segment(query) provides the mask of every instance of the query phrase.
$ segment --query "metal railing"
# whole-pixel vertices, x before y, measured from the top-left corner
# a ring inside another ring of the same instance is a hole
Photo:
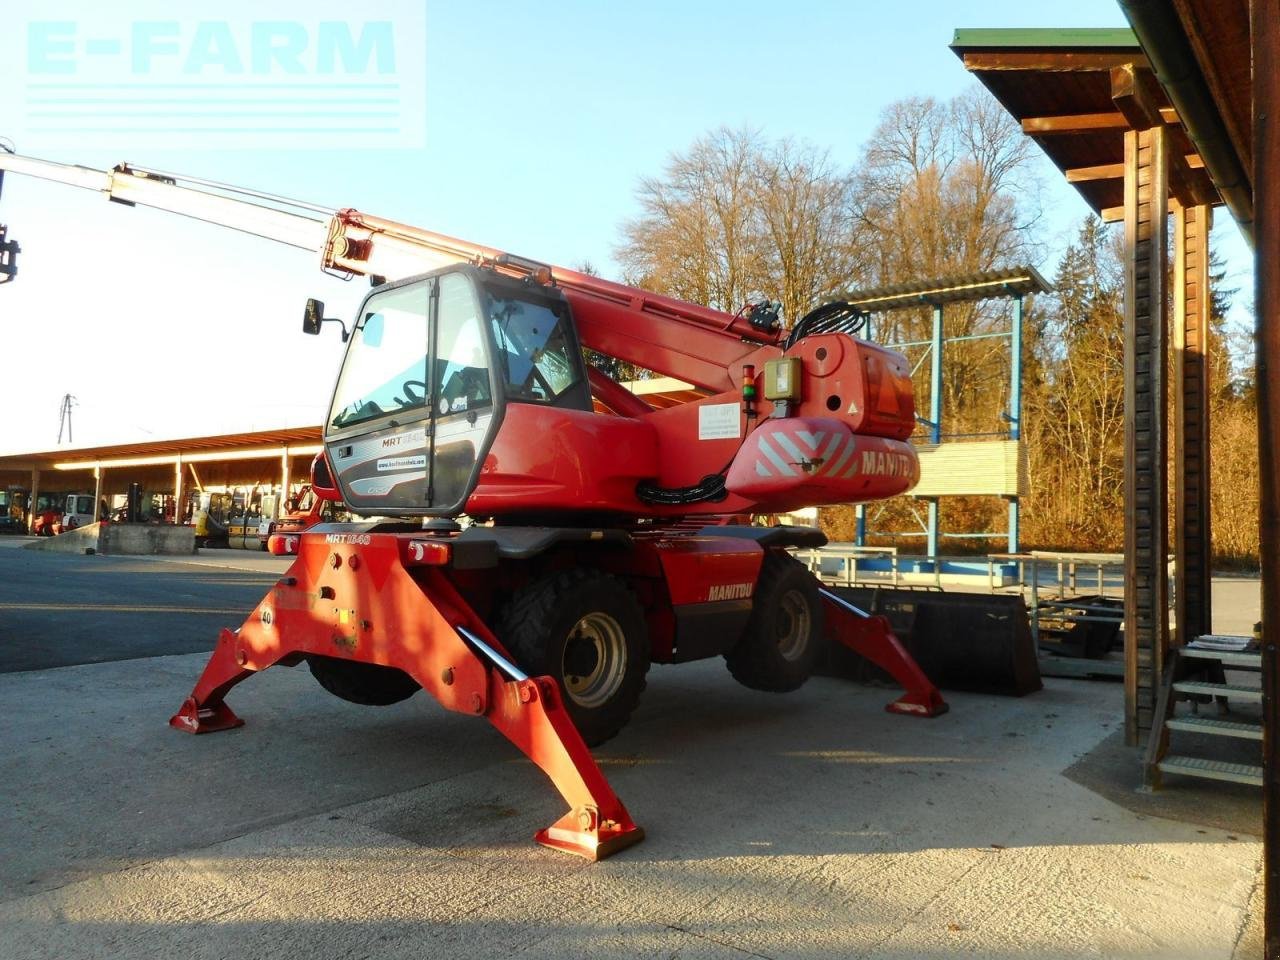
[[[896,547],[868,547],[847,543],[832,543],[820,548],[792,551],[823,583],[842,586],[876,586],[898,588],[927,588],[943,590],[948,586],[972,585],[980,577],[987,588],[994,591],[1010,587],[1022,572],[1017,560],[999,556],[928,556],[900,554]],[[1013,577],[1008,574],[1010,567],[1017,571]]]

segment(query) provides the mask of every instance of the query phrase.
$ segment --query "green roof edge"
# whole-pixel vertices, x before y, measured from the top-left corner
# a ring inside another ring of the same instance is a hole
[[[954,32],[951,48],[1079,48],[1092,49],[1139,48],[1138,40],[1130,27],[1112,28],[958,28]]]

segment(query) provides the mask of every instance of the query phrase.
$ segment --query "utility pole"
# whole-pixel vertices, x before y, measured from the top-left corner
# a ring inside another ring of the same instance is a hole
[[[68,443],[73,443],[72,430],[72,408],[79,403],[73,395],[66,393],[62,400],[60,412],[60,425],[57,443],[61,445],[64,428],[66,433]]]
[[[17,268],[17,255],[21,252],[17,241],[8,239],[6,225],[0,223],[0,284],[10,282],[16,278]],[[0,150],[11,155],[15,152],[10,141],[0,139]],[[3,171],[0,171],[0,193],[3,189]]]

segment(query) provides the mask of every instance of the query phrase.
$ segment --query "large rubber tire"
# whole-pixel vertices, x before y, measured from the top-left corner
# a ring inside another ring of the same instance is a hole
[[[728,668],[737,681],[752,689],[773,692],[789,692],[802,686],[813,672],[822,653],[822,609],[817,580],[803,565],[785,553],[771,551],[766,554],[754,596],[752,613],[739,643],[725,655]]]
[[[376,706],[390,705],[407,699],[422,688],[407,673],[395,668],[314,655],[307,658],[308,666],[316,680],[328,691],[341,699],[361,705]]]
[[[532,676],[551,676],[559,685],[563,703],[587,745],[596,746],[613,737],[625,726],[643,690],[650,662],[648,633],[643,610],[634,594],[621,579],[601,572],[576,567],[531,583],[517,592],[498,614],[495,632],[521,667]]]

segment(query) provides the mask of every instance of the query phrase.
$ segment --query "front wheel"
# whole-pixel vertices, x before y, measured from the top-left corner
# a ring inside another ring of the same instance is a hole
[[[803,565],[785,553],[769,552],[764,559],[753,602],[753,610],[741,640],[725,657],[728,668],[738,682],[752,689],[774,692],[793,691],[805,683],[813,671],[821,653],[821,601],[817,580]]]
[[[572,569],[538,580],[517,591],[498,616],[496,633],[518,663],[532,676],[550,675],[558,684],[565,707],[586,744],[593,747],[611,738],[626,724],[642,693],[650,660],[647,629],[643,611],[633,592],[620,579],[598,571]]]

